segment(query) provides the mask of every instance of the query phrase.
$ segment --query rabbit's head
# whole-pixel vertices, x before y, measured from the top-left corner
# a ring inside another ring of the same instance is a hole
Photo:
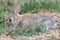
[[[19,15],[20,10],[20,6],[21,5],[17,4],[14,6],[14,10],[13,13],[9,14],[11,13],[5,15],[8,17],[6,18],[5,25],[9,27],[12,26],[16,25],[19,20],[18,19],[17,15]]]

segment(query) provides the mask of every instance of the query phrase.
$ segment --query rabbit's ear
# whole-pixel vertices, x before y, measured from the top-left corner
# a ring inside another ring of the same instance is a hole
[[[17,14],[20,12],[20,5],[18,4],[17,3],[14,7],[14,13]]]

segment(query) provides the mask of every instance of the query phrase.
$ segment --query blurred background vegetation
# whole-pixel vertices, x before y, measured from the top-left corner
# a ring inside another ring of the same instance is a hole
[[[5,28],[5,24],[4,23],[5,23],[5,17],[4,17],[4,14],[9,13],[13,11],[13,7],[16,3],[19,3],[21,5],[21,11],[20,11],[20,14],[24,14],[29,12],[37,12],[37,10],[39,10],[39,9],[47,9],[47,10],[51,10],[55,12],[60,12],[60,0],[0,0],[0,31],[1,29]],[[31,29],[29,29],[29,31],[21,31],[21,32],[19,32],[20,30],[19,30],[15,32],[15,31],[10,34],[14,34],[15,33],[15,34],[23,34],[23,35],[26,35],[29,34],[29,32],[32,33],[32,31],[36,30],[36,28],[34,30],[31,31]],[[23,30],[26,30],[23,28]],[[43,28],[41,30],[44,28],[44,25]],[[23,32],[26,32],[26,33]],[[27,28],[26,28],[27,29]],[[0,33],[1,33],[1,32]],[[19,32],[19,33],[18,33]],[[27,34],[26,33],[27,33]]]

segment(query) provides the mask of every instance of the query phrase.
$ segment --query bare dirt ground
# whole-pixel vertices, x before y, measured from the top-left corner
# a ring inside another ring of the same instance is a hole
[[[4,35],[0,35],[0,40],[60,40],[60,36],[59,29],[53,29],[51,30],[50,30],[48,34],[35,35],[31,36],[27,37],[29,36],[23,36],[11,37],[9,34],[8,36]],[[53,17],[57,20],[56,23],[57,21],[59,27],[60,23],[60,13],[57,13],[46,10],[46,11],[41,10],[37,11],[42,14],[47,14]]]

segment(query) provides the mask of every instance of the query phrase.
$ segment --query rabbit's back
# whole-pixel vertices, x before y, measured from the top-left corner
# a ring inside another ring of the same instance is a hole
[[[34,26],[35,24],[39,26],[41,26],[44,22],[47,26],[51,27],[55,25],[56,25],[56,21],[54,20],[55,19],[47,15],[43,14],[44,15],[40,14],[25,14],[23,19],[22,24],[25,26]]]

